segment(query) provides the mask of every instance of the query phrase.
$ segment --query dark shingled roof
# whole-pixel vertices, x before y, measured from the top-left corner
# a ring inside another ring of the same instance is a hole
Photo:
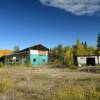
[[[20,52],[22,52],[30,50],[30,49],[35,50],[49,50],[49,49],[41,44],[37,44],[39,45],[35,45],[24,49],[19,51]]]
[[[23,53],[27,52],[32,49],[33,50],[45,50],[49,51],[49,49],[41,44],[37,44],[39,45],[35,45],[24,49],[14,53],[7,55],[6,56],[17,55],[15,54]],[[5,57],[5,56],[1,56],[4,57]],[[1,57],[0,56],[0,58],[1,58]]]

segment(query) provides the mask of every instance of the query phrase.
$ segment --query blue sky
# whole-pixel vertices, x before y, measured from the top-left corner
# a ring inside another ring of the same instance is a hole
[[[100,2],[97,0],[96,1],[98,2],[94,4],[93,0],[90,0],[92,2],[80,2],[76,2],[77,5],[72,9],[73,8],[70,9],[71,6],[73,6],[73,4],[68,5],[68,9],[67,6],[68,3],[65,0],[51,0],[53,2],[50,2],[50,0],[1,0],[0,1],[0,49],[13,49],[14,46],[19,45],[21,49],[30,46],[37,44],[43,44],[48,47],[53,47],[59,44],[70,45],[76,44],[75,43],[77,39],[80,39],[82,41],[88,41],[86,42],[90,45],[96,45],[96,40],[98,32],[100,32],[100,10],[99,5],[100,7]],[[94,5],[96,7],[91,8],[92,7],[88,8],[85,6],[84,8],[84,5],[90,3],[89,5]],[[81,6],[79,9],[79,4],[81,5],[83,4],[82,8]],[[77,0],[75,1],[80,1],[78,0]],[[58,1],[59,1],[61,2],[59,3]],[[77,10],[74,9],[76,9],[77,7]]]

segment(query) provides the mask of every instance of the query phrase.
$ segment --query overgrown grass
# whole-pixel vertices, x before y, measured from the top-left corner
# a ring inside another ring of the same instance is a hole
[[[67,72],[66,68],[65,71],[61,69],[53,68],[36,68],[18,67],[20,68],[14,67],[15,68],[10,67],[8,68],[0,68],[0,100],[100,100],[100,74],[85,73],[77,72]]]

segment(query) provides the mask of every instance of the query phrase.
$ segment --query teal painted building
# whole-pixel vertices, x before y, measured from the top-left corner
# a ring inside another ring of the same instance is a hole
[[[46,47],[40,44],[38,45],[37,45],[30,47],[24,49],[18,52],[14,53],[13,54],[1,57],[0,60],[1,61],[6,64],[11,64],[15,63],[20,64],[24,64],[28,62],[29,63],[32,65],[39,65],[48,64],[48,55],[49,49]]]
[[[30,63],[33,65],[46,64],[48,64],[48,56],[38,55],[30,55]]]
[[[48,51],[46,50],[30,50],[30,63],[33,65],[48,64]]]

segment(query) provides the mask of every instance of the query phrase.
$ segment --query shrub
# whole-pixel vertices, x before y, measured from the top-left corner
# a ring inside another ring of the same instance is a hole
[[[56,61],[50,62],[49,63],[49,64],[54,65],[62,65],[62,61],[58,59],[54,60]]]
[[[3,67],[4,66],[3,62],[0,62],[0,67]]]

